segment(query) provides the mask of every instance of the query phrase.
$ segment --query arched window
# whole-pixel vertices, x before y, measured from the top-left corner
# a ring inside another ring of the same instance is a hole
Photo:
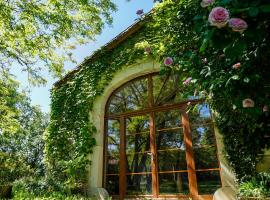
[[[199,195],[204,199],[210,199],[215,191],[221,187],[220,172],[219,162],[217,156],[216,142],[214,133],[214,129],[209,106],[201,100],[191,96],[183,96],[181,90],[179,78],[177,75],[165,75],[151,74],[133,80],[123,85],[113,93],[108,101],[106,108],[105,125],[104,176],[104,186],[111,195],[121,199],[131,196],[158,197],[195,197]]]

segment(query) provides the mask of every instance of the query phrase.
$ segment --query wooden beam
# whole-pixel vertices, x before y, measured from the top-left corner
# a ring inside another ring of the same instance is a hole
[[[186,147],[186,157],[188,173],[189,182],[189,186],[190,194],[196,199],[198,196],[198,192],[197,181],[195,163],[194,159],[193,146],[192,141],[191,132],[188,115],[187,114],[185,111],[181,110],[182,119],[184,135],[184,140]]]
[[[150,142],[151,156],[151,160],[152,178],[152,190],[153,198],[158,198],[159,192],[158,175],[158,170],[156,145],[156,140],[155,127],[154,114],[152,111],[150,114]]]
[[[122,117],[120,119],[120,168],[119,185],[119,190],[120,200],[124,200],[124,199],[126,192],[126,145],[125,136],[126,130],[125,119],[126,118]]]

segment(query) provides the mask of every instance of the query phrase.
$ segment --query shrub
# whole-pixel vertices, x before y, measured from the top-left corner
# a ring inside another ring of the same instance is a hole
[[[71,194],[70,190],[62,185],[61,183],[55,182],[55,180],[51,177],[47,177],[45,178],[35,178],[37,179],[30,178],[26,178],[15,181],[13,187],[12,191],[14,200],[33,200],[31,199],[40,200],[87,200],[92,198],[90,198],[85,197],[82,195],[75,195]]]
[[[239,196],[242,197],[258,197],[262,198],[266,197],[270,197],[270,172],[261,172],[263,173],[259,173],[254,177],[253,177],[248,181],[246,181],[240,184],[239,189]]]

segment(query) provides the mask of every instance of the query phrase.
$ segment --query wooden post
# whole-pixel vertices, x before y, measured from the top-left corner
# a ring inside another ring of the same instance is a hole
[[[152,193],[154,198],[157,198],[159,194],[158,177],[157,155],[156,142],[156,138],[155,121],[154,112],[151,112],[150,115],[150,142],[151,156],[151,160],[152,178]],[[153,90],[153,80],[151,75],[149,75],[148,78],[148,104],[149,108],[152,108],[154,103]]]
[[[152,193],[154,198],[157,198],[159,194],[158,176],[158,171],[156,147],[155,129],[154,114],[152,111],[150,114],[150,140],[151,156],[151,160],[152,178]]]
[[[124,199],[126,192],[126,142],[125,137],[126,131],[125,118],[122,116],[120,119],[120,169],[119,184],[119,188],[120,200],[124,200]]]
[[[198,191],[197,182],[195,165],[193,149],[192,146],[193,146],[192,141],[191,132],[188,115],[187,114],[185,111],[181,110],[182,118],[183,129],[184,135],[184,140],[186,147],[186,157],[188,173],[189,185],[190,195],[191,193],[192,197],[197,198],[198,196]]]

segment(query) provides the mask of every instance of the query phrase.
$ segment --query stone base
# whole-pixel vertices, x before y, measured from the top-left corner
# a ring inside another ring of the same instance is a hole
[[[236,192],[230,187],[223,187],[219,189],[215,192],[213,199],[214,200],[234,200],[238,199],[236,197]]]
[[[89,196],[93,198],[93,199],[102,200],[107,200],[109,199],[109,195],[106,189],[102,188],[91,188]]]

